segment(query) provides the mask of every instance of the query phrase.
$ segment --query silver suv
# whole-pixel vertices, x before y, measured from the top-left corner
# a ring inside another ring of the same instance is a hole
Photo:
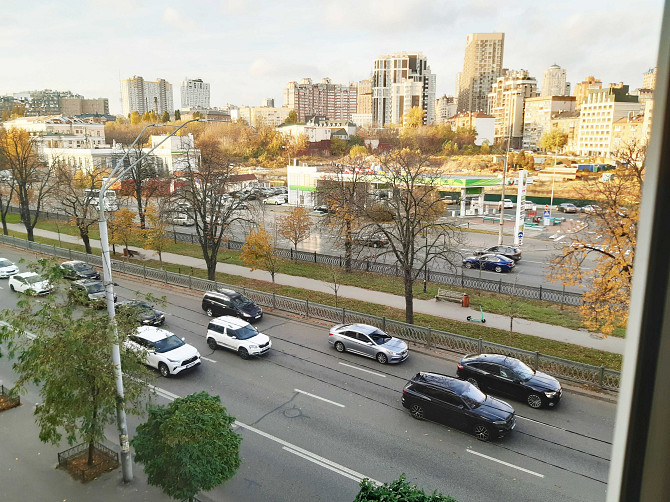
[[[259,332],[247,322],[238,318],[230,316],[222,316],[211,320],[208,326],[206,336],[206,341],[209,347],[213,350],[222,347],[235,351],[243,359],[247,359],[251,356],[259,356],[269,351],[271,347],[271,342],[268,336]]]
[[[348,351],[375,359],[382,364],[403,362],[408,356],[408,346],[404,341],[393,337],[373,326],[365,324],[339,324],[330,329],[328,341],[340,353]]]

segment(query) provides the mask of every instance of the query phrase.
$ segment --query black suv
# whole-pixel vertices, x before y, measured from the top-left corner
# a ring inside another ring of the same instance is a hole
[[[505,402],[486,395],[470,383],[437,373],[419,372],[409,381],[403,390],[402,401],[403,406],[408,409],[413,417],[420,420],[426,418],[470,432],[478,439],[484,441],[503,437],[515,427],[515,418],[514,409]]]
[[[499,354],[471,354],[463,357],[457,367],[457,375],[462,379],[466,380],[486,392],[510,397],[526,402],[531,408],[539,408],[543,406],[553,407],[559,402],[562,396],[562,389],[560,384],[554,377],[532,369],[520,360]]]
[[[518,262],[521,258],[521,250],[515,247],[506,245],[497,245],[489,248],[483,249],[478,249],[474,251],[475,256],[480,256],[486,254],[496,254],[504,256]]]
[[[204,294],[202,301],[202,309],[211,317],[217,317],[226,315],[230,315],[238,317],[250,322],[256,321],[261,319],[263,315],[262,309],[256,305],[253,301],[241,294],[233,290],[224,289],[220,289],[215,291],[209,291]]]
[[[73,280],[82,279],[91,279],[100,280],[100,273],[88,264],[82,261],[75,260],[73,261],[67,261],[61,264],[60,266],[64,278]]]

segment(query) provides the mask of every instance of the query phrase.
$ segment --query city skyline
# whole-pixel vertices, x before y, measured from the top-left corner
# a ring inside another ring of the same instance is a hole
[[[347,0],[321,6],[294,2],[273,3],[260,0],[182,3],[170,1],[139,4],[126,0],[110,4],[99,0],[68,2],[67,8],[42,1],[28,3],[9,0],[0,19],[0,62],[5,70],[0,83],[0,95],[43,89],[70,90],[89,98],[108,97],[111,114],[121,114],[121,81],[137,75],[147,80],[165,79],[176,88],[186,78],[200,78],[211,86],[211,105],[260,105],[263,98],[274,98],[276,106],[282,106],[282,93],[287,83],[309,77],[316,81],[326,77],[341,85],[371,77],[373,61],[381,55],[405,51],[422,51],[437,78],[436,95],[455,94],[455,76],[462,68],[467,34],[505,32],[503,68],[528,70],[541,86],[544,71],[555,63],[567,70],[567,80],[573,84],[593,75],[604,83],[625,82],[632,90],[642,86],[643,73],[656,64],[662,2],[647,0],[638,4],[633,14],[623,2],[611,2],[605,11],[601,5],[567,0],[541,11],[534,2],[523,1],[508,5],[486,1],[468,3],[417,1],[355,2]]]

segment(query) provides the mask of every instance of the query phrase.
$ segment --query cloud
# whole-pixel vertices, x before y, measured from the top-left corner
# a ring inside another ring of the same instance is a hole
[[[182,30],[192,30],[196,27],[194,21],[184,16],[177,10],[171,7],[167,7],[163,13],[162,20],[166,26]]]

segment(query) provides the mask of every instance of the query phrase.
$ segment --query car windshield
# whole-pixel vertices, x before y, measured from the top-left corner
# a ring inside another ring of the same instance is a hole
[[[471,409],[476,408],[483,404],[487,396],[480,390],[472,385],[469,385],[466,390],[461,396],[463,400]]]
[[[233,297],[231,300],[234,306],[239,307],[243,307],[251,305],[253,305],[252,301],[246,297],[242,295],[238,295],[240,296]]]
[[[30,276],[25,278],[27,284],[35,284],[41,282],[43,282],[45,279],[38,275],[33,275],[35,276]]]
[[[102,292],[104,291],[104,287],[102,283],[93,283],[88,285],[87,284],[86,288],[89,294],[97,293]]]
[[[157,353],[164,353],[185,345],[185,342],[176,336],[174,335],[170,335],[165,338],[154,343]]]
[[[510,368],[514,370],[516,374],[520,377],[521,381],[527,381],[531,379],[535,373],[532,369],[522,362],[517,360],[512,362],[508,364]]]
[[[8,267],[13,266],[13,263],[10,261],[6,259],[0,259],[0,267]]]
[[[368,334],[368,335],[375,343],[379,345],[384,345],[382,344],[386,343],[392,339],[392,337],[382,331],[378,329],[374,331]]]
[[[91,266],[85,263],[75,263],[73,266],[73,268],[77,271],[82,272],[86,271],[90,271],[92,268]]]
[[[238,339],[243,340],[249,339],[257,335],[258,331],[253,327],[251,325],[247,325],[236,329],[235,330],[231,330],[235,335]]]

